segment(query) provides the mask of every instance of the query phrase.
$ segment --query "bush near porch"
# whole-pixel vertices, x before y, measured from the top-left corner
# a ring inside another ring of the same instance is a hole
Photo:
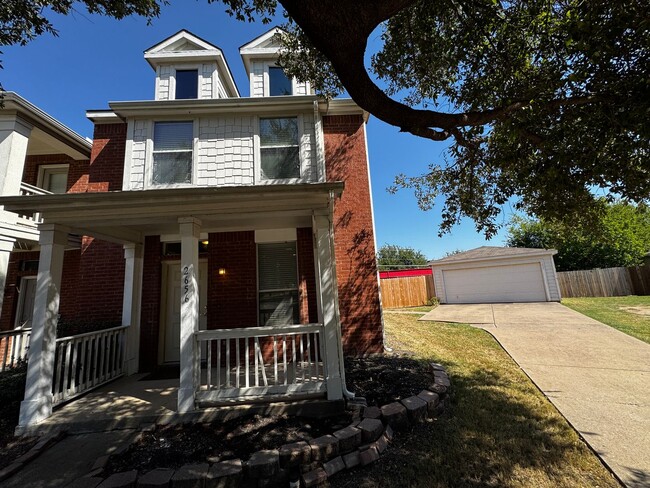
[[[624,333],[650,344],[650,296],[625,296],[620,297],[574,298],[562,298],[562,304],[572,309],[612,327]]]
[[[451,377],[453,390],[450,412],[434,422],[422,424],[406,435],[399,435],[377,463],[332,479],[330,485],[336,488],[400,486],[419,487],[476,487],[483,486],[552,488],[559,487],[620,487],[618,483],[563,418],[491,336],[487,332],[466,325],[420,322],[415,314],[390,313],[384,315],[387,345],[399,351],[412,351],[416,359],[441,363],[446,367]]]

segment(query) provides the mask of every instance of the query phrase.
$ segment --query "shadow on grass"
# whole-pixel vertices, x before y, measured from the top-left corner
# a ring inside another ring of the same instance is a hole
[[[568,424],[551,408],[544,408],[545,399],[531,394],[510,379],[496,372],[487,370],[476,370],[469,373],[452,375],[453,392],[445,414],[434,421],[417,426],[397,437],[391,447],[376,464],[332,479],[329,486],[338,487],[418,486],[423,487],[560,486],[595,486],[591,481],[595,459],[580,442]],[[596,473],[605,476],[606,480],[598,479],[600,486],[619,486],[602,467]],[[583,463],[579,458],[586,455],[592,458]]]

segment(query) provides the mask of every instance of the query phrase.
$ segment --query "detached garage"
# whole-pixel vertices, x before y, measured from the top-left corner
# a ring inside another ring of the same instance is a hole
[[[556,250],[483,246],[479,248],[463,252],[430,262],[432,266],[436,293],[441,303],[483,303],[560,301],[560,296],[553,259]]]

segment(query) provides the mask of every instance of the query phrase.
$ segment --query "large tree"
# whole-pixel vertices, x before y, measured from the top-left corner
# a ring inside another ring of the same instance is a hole
[[[497,216],[506,203],[543,218],[568,220],[578,216],[595,216],[594,193],[598,188],[615,197],[641,202],[650,197],[650,124],[646,123],[650,112],[650,2],[644,0],[613,1],[609,0],[355,0],[222,0],[230,14],[242,20],[269,20],[282,7],[288,18],[281,65],[300,79],[310,79],[320,93],[331,97],[345,90],[364,110],[408,133],[449,144],[441,161],[432,161],[428,173],[414,177],[398,176],[395,187],[413,187],[422,209],[442,202],[442,232],[447,231],[465,215],[475,220],[477,227],[491,237],[498,228]],[[50,5],[66,14],[73,2],[8,0],[0,8],[0,44],[22,42],[43,31],[41,6]],[[155,17],[160,0],[115,1],[81,1],[92,10],[118,17],[132,13]],[[377,31],[383,42],[366,67],[368,37]]]
[[[515,247],[552,248],[559,250],[554,260],[558,271],[565,271],[639,265],[643,263],[644,257],[650,250],[650,208],[644,205],[635,206],[620,202],[609,204],[599,201],[598,205],[602,210],[598,223],[587,228],[578,222],[568,223],[555,221],[530,219],[518,217],[514,219],[508,230],[507,245]]]
[[[381,247],[378,251],[377,258],[377,264],[381,270],[393,270],[427,265],[428,260],[422,252],[409,247],[396,245],[386,244]]]

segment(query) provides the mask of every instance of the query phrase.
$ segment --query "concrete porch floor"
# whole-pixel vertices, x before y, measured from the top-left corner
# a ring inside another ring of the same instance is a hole
[[[143,424],[170,421],[176,416],[178,383],[179,379],[168,379],[139,381],[148,374],[137,374],[120,378],[55,409],[51,417],[36,425],[26,429],[25,433],[33,433],[44,434],[63,430],[74,433],[94,432],[121,429],[140,428]]]
[[[224,406],[205,408],[189,413],[179,414],[177,408],[178,378],[140,381],[149,375],[145,373],[120,378],[55,409],[51,417],[38,424],[21,430],[16,429],[16,435],[43,435],[63,431],[76,434],[127,429],[140,429],[144,426],[152,424],[162,425],[195,422],[227,421],[240,417],[257,414],[266,416],[281,415],[299,415],[307,417],[321,417],[339,414],[345,409],[344,400],[332,401],[324,399],[324,395],[320,397],[283,397],[269,398],[269,402],[251,403],[231,402]]]

